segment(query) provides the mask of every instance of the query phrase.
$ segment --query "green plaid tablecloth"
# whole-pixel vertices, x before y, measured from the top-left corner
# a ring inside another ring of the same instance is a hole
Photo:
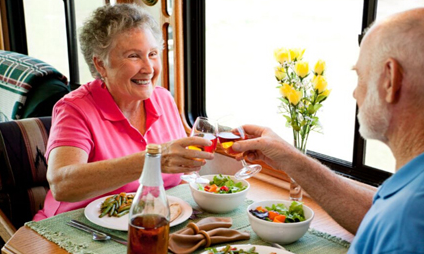
[[[93,241],[89,235],[77,229],[71,228],[65,224],[72,219],[80,221],[89,225],[120,237],[127,238],[127,233],[120,231],[107,229],[96,225],[90,222],[85,218],[83,208],[65,213],[37,222],[29,221],[26,225],[49,240],[57,244],[64,249],[71,253],[102,254],[109,254],[126,253],[126,246],[110,241],[103,242]],[[295,253],[308,253],[313,254],[324,253],[329,254],[346,253],[349,246],[349,242],[316,230],[310,229],[303,237],[294,243],[284,246],[288,250]],[[251,228],[246,213],[247,206],[254,201],[246,200],[244,205],[229,213],[223,214],[213,214],[204,212],[197,217],[194,221],[195,222],[205,217],[215,216],[216,217],[231,217],[233,221],[233,228],[239,230],[252,232],[250,240],[230,243],[233,244],[246,244],[269,245],[258,237]],[[166,194],[178,197],[186,201],[194,208],[198,208],[191,195],[188,185],[184,184],[168,190]],[[179,230],[185,227],[189,221],[171,228],[171,233]],[[199,249],[196,253],[200,253],[204,251]]]

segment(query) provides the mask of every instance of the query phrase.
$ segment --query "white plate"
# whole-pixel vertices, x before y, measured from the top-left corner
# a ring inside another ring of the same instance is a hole
[[[230,245],[233,247],[237,247],[235,248],[240,249],[247,250],[253,247],[256,247],[255,252],[257,252],[260,254],[268,254],[272,253],[281,254],[293,254],[293,253],[288,251],[272,247],[268,246],[256,245],[252,245],[248,244],[250,245]],[[219,250],[226,247],[227,246],[224,246],[220,247],[216,247],[217,250]],[[200,254],[208,254],[212,252],[206,251],[205,251]]]
[[[128,231],[128,214],[121,217],[113,217],[105,216],[99,219],[101,203],[107,198],[111,196],[106,196],[93,201],[84,209],[84,214],[87,219],[93,223],[106,228],[124,231]],[[188,203],[181,199],[177,197],[167,195],[169,203],[179,203],[181,207],[182,211],[180,215],[176,219],[170,223],[170,227],[176,226],[176,225],[180,224],[185,221],[191,216],[192,212],[192,207]]]

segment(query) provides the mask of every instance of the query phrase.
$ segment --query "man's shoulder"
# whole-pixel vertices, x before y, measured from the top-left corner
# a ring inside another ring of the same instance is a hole
[[[370,252],[379,253],[396,253],[390,251],[403,251],[401,253],[409,253],[413,251],[421,250],[421,238],[424,233],[424,223],[422,223],[422,216],[424,209],[424,188],[422,182],[422,175],[405,184],[397,191],[383,197],[378,198],[363,220],[354,241],[354,249],[364,251],[359,253],[366,253]],[[424,252],[412,252],[415,253],[424,253]],[[408,242],[408,246],[404,245]]]

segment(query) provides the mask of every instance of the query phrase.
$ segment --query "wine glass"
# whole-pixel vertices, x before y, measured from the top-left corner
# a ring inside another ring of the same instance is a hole
[[[243,128],[242,127],[233,116],[226,116],[218,120],[218,134],[217,134],[219,142],[221,146],[228,155],[237,156],[235,157],[243,156],[243,153],[236,152],[232,149],[232,145],[237,141],[247,139]],[[262,170],[262,166],[258,164],[253,164],[249,165],[242,157],[241,163],[242,161],[243,168],[236,172],[235,177],[238,179],[244,179],[249,178]]]
[[[193,137],[201,137],[210,140],[213,144],[210,146],[197,146],[192,145],[187,147],[188,149],[195,150],[203,151],[211,153],[214,153],[217,145],[217,136],[216,138],[217,130],[216,123],[212,120],[205,117],[197,117],[195,122],[192,128],[190,136]],[[206,184],[209,183],[209,180],[201,177],[197,171],[187,175],[181,175],[181,179],[188,182],[194,182],[202,184]]]

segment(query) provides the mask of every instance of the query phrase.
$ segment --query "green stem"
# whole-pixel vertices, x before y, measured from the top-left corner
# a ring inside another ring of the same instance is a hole
[[[307,127],[307,131],[304,141],[301,143],[303,143],[302,146],[302,152],[306,153],[306,146],[310,131],[310,125],[309,123]]]
[[[307,140],[308,140],[311,129],[311,123],[312,122],[308,121],[305,137],[302,141],[302,145],[301,146],[302,152],[306,152],[306,148]],[[315,94],[314,99],[312,103],[312,104],[314,107],[318,96],[318,94]],[[316,115],[316,111],[313,116],[311,117],[315,117]]]
[[[297,135],[299,135],[298,131],[296,131],[293,127],[293,121],[298,125],[297,117],[295,117],[295,114],[293,112],[291,103],[289,101],[289,110],[292,121],[292,127],[294,139],[294,145],[297,149],[298,147],[298,142],[299,136]]]

